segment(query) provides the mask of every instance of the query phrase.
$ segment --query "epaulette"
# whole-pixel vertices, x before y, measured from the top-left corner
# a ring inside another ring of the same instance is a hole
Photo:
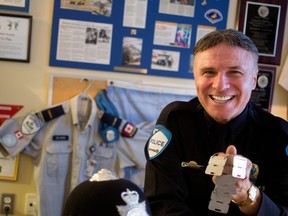
[[[35,111],[35,115],[44,122],[47,122],[59,117],[63,115],[68,112],[67,108],[68,108],[66,104],[64,103],[62,104],[56,105],[48,108],[42,109],[44,110],[40,110],[36,112]]]
[[[97,105],[100,110],[106,113],[114,116],[117,118],[119,115],[117,110],[115,106],[112,101],[108,98],[107,92],[104,88],[103,90],[99,91],[96,96],[95,99]],[[116,127],[108,124],[103,121],[101,121],[98,129],[103,141],[106,143],[112,143],[118,140],[119,138],[119,134]]]
[[[102,123],[104,123],[114,128],[120,132],[123,137],[125,137],[132,138],[136,133],[138,129],[134,124],[118,117],[102,111],[103,110],[99,110],[98,113],[98,117]]]

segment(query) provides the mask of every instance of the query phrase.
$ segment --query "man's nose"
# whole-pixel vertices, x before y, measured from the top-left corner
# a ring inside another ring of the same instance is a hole
[[[213,88],[214,88],[219,91],[222,91],[229,88],[230,87],[229,78],[224,74],[226,73],[223,73],[219,72],[215,77],[213,81]]]

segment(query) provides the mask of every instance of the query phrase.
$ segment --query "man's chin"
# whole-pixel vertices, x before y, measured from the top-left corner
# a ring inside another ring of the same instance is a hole
[[[230,116],[233,116],[226,113],[228,112],[223,111],[223,110],[219,112],[215,112],[215,110],[212,111],[214,112],[209,113],[208,111],[208,113],[213,119],[219,123],[224,124],[228,122],[233,118]]]

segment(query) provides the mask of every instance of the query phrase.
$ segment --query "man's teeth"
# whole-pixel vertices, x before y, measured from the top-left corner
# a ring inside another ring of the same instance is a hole
[[[223,101],[224,102],[229,100],[233,97],[231,96],[212,96],[212,99],[219,101]]]

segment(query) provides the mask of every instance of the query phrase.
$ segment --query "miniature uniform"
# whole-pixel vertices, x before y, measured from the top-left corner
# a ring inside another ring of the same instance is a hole
[[[101,162],[95,160],[94,156],[91,155],[90,151],[91,147],[97,146],[101,141],[98,135],[97,120],[96,116],[97,108],[93,98],[81,94],[66,102],[35,113],[30,113],[28,116],[17,119],[10,119],[6,120],[0,130],[0,141],[2,145],[11,156],[14,156],[21,152],[30,155],[34,160],[35,166],[34,173],[37,190],[39,195],[40,213],[41,216],[61,215],[63,203],[72,189],[81,182],[90,178],[97,169],[97,165],[101,167]],[[17,133],[17,137],[12,135]]]
[[[258,215],[288,215],[288,123],[282,119],[278,118],[256,106],[249,103],[243,112],[237,117],[224,126],[218,125],[204,110],[197,97],[188,102],[174,102],[165,107],[158,118],[156,126],[145,147],[145,152],[147,160],[144,192],[148,199],[153,216],[186,215],[224,215],[208,209],[211,193],[215,186],[210,175],[205,175],[205,169],[185,167],[180,166],[182,162],[194,161],[199,165],[207,166],[210,156],[218,152],[225,152],[226,148],[231,144],[235,145],[238,154],[248,158],[254,163],[259,166],[259,173],[257,178],[255,184],[262,192],[262,204]],[[235,204],[231,202],[228,214],[234,216],[243,215]]]

